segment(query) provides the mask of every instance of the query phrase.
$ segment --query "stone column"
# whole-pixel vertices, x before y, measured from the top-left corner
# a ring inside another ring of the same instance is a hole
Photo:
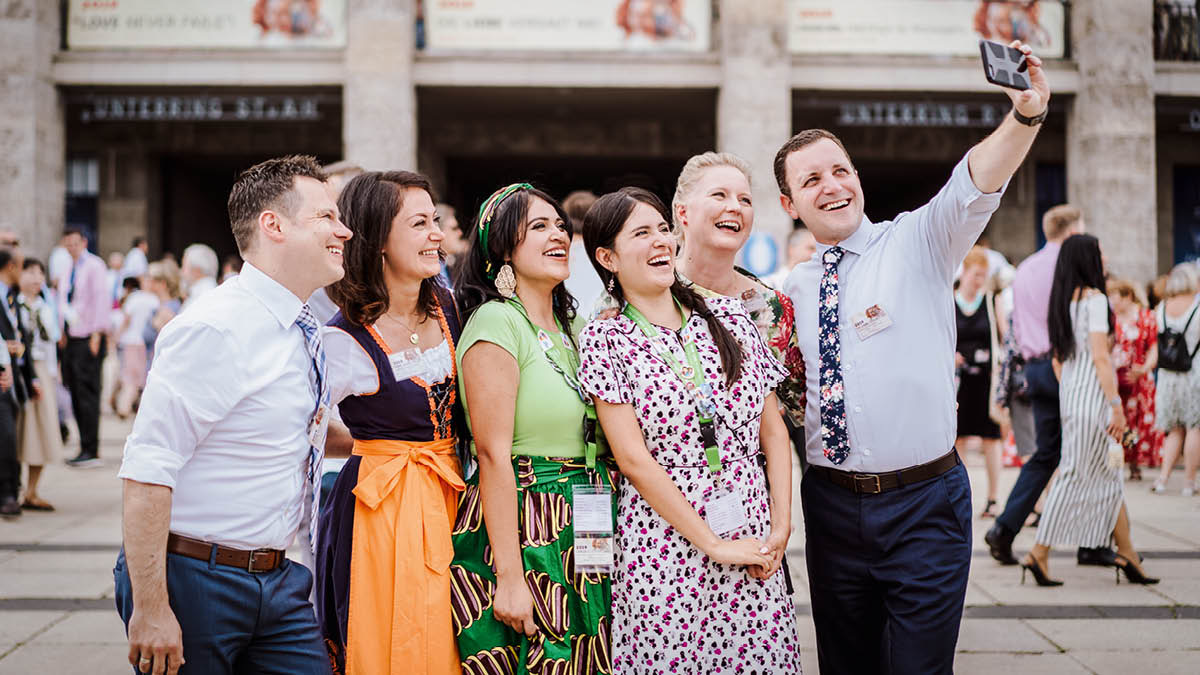
[[[787,50],[787,0],[721,0],[719,7],[719,45],[722,75],[717,107],[717,144],[719,150],[735,153],[751,164],[756,231],[771,234],[777,244],[781,265],[786,254],[785,240],[792,227],[791,221],[780,205],[773,170],[773,155],[792,133],[789,75],[790,57]]]
[[[413,81],[413,68],[415,45],[415,0],[350,0],[348,12],[347,45],[345,51],[345,83],[343,91],[344,157],[369,170],[416,169],[417,160],[415,87]]]
[[[1069,200],[1083,209],[1088,232],[1099,237],[1113,274],[1142,282],[1153,279],[1157,271],[1157,238],[1154,77],[1155,70],[1152,49],[1152,3],[1123,0],[1091,0],[1071,4],[1072,45],[1080,76],[1078,91],[1071,105],[1067,130],[1067,175]]]
[[[52,75],[52,59],[60,44],[60,17],[57,3],[34,0],[9,0],[0,16],[0,85],[0,203],[5,207],[0,216],[0,226],[15,229],[22,241],[22,249],[26,254],[44,259],[60,235],[64,225],[65,203],[64,165],[65,161],[65,135],[62,106]]]

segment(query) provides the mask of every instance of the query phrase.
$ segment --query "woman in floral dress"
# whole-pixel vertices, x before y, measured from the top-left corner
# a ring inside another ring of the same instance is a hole
[[[1141,480],[1141,467],[1157,467],[1160,462],[1160,452],[1164,434],[1155,427],[1155,382],[1152,374],[1157,364],[1157,323],[1154,313],[1142,306],[1132,284],[1125,280],[1114,279],[1108,282],[1107,291],[1116,320],[1114,334],[1113,359],[1126,418],[1135,438],[1135,443],[1125,449],[1125,461],[1129,465],[1131,480]]]
[[[634,187],[601,197],[584,219],[585,246],[597,272],[624,309],[616,317],[591,322],[581,334],[579,382],[596,401],[598,415],[622,473],[618,496],[616,564],[612,579],[612,661],[614,672],[632,675],[670,673],[792,674],[800,671],[794,610],[780,567],[790,528],[790,455],[787,436],[774,389],[787,373],[765,347],[755,325],[737,298],[703,298],[674,274],[675,241],[664,205],[651,193]]]

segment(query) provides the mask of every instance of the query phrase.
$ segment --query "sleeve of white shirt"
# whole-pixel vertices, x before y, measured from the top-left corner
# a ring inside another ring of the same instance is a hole
[[[369,395],[378,391],[380,384],[380,376],[374,362],[354,337],[337,327],[325,326],[322,330],[322,341],[326,354],[330,390],[331,402],[335,406],[349,396],[356,395]]]
[[[967,153],[955,167],[949,180],[931,201],[913,212],[897,219],[897,225],[917,239],[916,252],[935,273],[949,284],[958,266],[975,243],[998,206],[1002,196],[1008,185],[1008,181],[995,193],[986,194],[979,190],[970,175]],[[917,226],[909,230],[909,219]]]
[[[178,474],[216,424],[226,417],[242,397],[244,360],[241,345],[224,331],[204,323],[176,320],[164,327],[155,345],[155,355],[132,431],[126,442],[119,478],[174,488]]]
[[[1100,333],[1107,334],[1109,329],[1109,323],[1108,300],[1105,294],[1097,291],[1088,296],[1085,301],[1087,303],[1088,319],[1088,333]]]

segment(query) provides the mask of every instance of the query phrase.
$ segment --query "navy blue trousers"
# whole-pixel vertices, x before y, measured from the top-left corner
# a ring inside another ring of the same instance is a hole
[[[311,572],[303,565],[289,561],[270,573],[254,573],[174,554],[167,554],[167,582],[170,605],[182,629],[184,664],[180,675],[231,675],[235,674],[330,675],[331,669],[309,596],[313,580]],[[133,600],[123,550],[114,569],[117,609],[127,628],[133,609]]]
[[[821,675],[913,674],[928,675],[952,672],[971,558],[971,519],[970,486],[965,468],[960,464],[943,475],[878,495],[856,495],[809,471],[800,482],[806,533],[806,559]]]
[[[1062,431],[1058,382],[1054,374],[1051,359],[1045,358],[1030,361],[1025,368],[1034,418],[1036,437],[1036,450],[1022,467],[1017,480],[1010,493],[1003,512],[997,518],[997,522],[1013,533],[1019,532],[1058,466],[1061,458],[1061,445]]]

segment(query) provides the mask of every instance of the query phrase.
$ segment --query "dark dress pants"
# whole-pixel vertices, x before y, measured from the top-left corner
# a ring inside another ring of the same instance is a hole
[[[17,499],[20,487],[21,466],[18,460],[17,438],[16,429],[17,405],[10,391],[0,392],[0,500],[10,497]]]
[[[961,464],[940,476],[878,495],[856,495],[809,471],[801,481],[801,495],[806,531],[806,558],[821,675],[911,674],[928,675],[953,672],[953,663],[963,609],[971,556],[971,517],[970,486],[965,468]]]
[[[1034,419],[1036,438],[1036,450],[1022,467],[1017,480],[1009,495],[1004,511],[997,519],[998,523],[1014,534],[1020,531],[1059,464],[1061,456],[1062,425],[1059,404],[1059,385],[1049,358],[1030,360],[1025,368]]]
[[[272,572],[256,573],[174,554],[167,554],[167,581],[170,604],[182,630],[184,663],[180,675],[272,674],[277,675],[330,675],[331,669],[309,596],[313,578],[307,567],[289,560]],[[123,551],[114,568],[117,609],[127,628],[133,609],[132,593]]]
[[[101,399],[101,365],[105,355],[106,345],[106,337],[102,338],[98,353],[94,356],[89,347],[89,338],[69,337],[64,351],[63,370],[64,382],[70,393],[72,407],[79,430],[80,437],[81,455],[88,457],[98,457],[98,437]]]

